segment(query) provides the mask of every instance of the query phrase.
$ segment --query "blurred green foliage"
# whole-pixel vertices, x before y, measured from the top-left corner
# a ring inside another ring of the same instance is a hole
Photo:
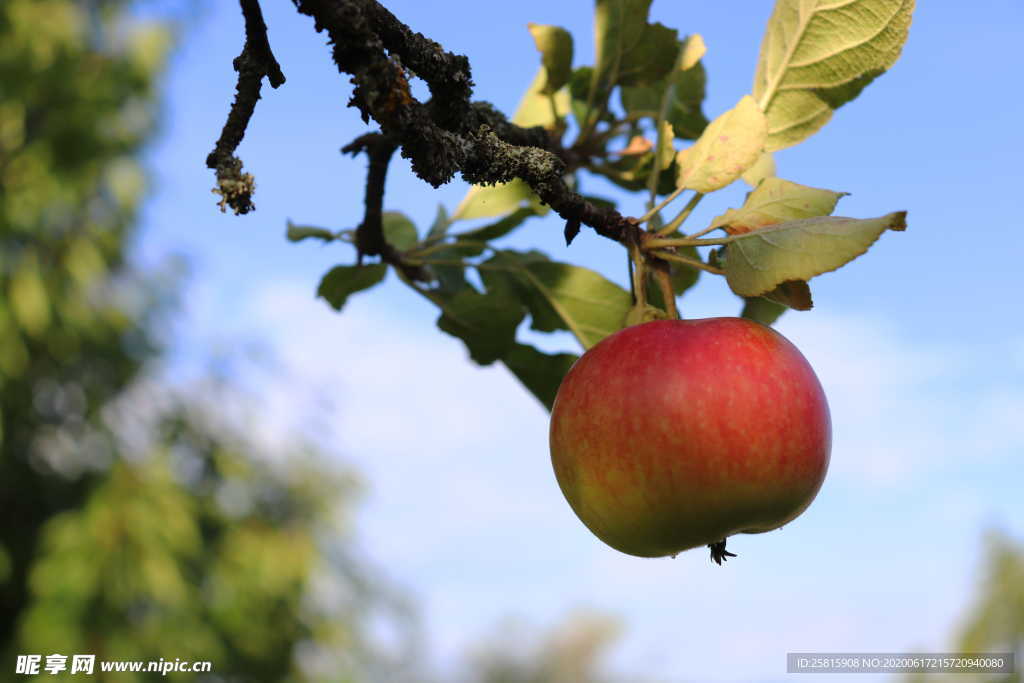
[[[1024,546],[1005,534],[991,531],[986,538],[986,550],[975,596],[953,641],[952,652],[973,654],[982,653],[1015,653],[1016,672],[1009,674],[915,674],[904,677],[905,683],[915,683],[956,681],[962,683],[1021,683],[1024,679],[1024,592]]]
[[[607,683],[625,679],[608,673],[604,660],[622,632],[617,620],[605,614],[586,611],[578,611],[568,615],[547,633],[541,633],[518,622],[510,621],[500,624],[469,653],[466,663],[471,683]],[[640,681],[637,677],[631,677],[627,680]]]
[[[965,652],[1015,652],[1017,659],[1017,672],[1013,677],[1000,679],[1006,681],[1024,681],[1024,604],[1024,546],[1002,534],[990,533],[987,539],[987,552],[985,572],[973,606],[959,634],[958,643],[960,649]]]
[[[411,638],[405,608],[349,549],[345,533],[353,480],[300,442],[286,453],[270,453],[247,436],[240,423],[218,418],[215,406],[242,401],[240,391],[212,382],[200,392],[168,388],[152,381],[148,370],[160,356],[155,327],[173,302],[174,281],[134,270],[128,258],[146,178],[138,159],[158,117],[158,81],[174,36],[168,25],[132,22],[129,1],[3,0],[0,4],[0,510],[0,638],[4,679],[13,675],[16,654],[95,654],[98,659],[212,660],[213,675],[170,674],[167,680],[270,681],[400,679]],[[399,631],[388,649],[370,642],[369,623],[382,616]],[[153,675],[97,672],[94,680],[152,680]]]

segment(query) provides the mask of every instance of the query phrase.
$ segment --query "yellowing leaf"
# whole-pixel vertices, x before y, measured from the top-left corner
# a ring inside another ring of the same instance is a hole
[[[663,120],[659,134],[658,140],[660,144],[656,152],[659,163],[659,171],[667,169],[673,163],[675,150],[673,143],[675,135],[671,123]]]
[[[757,187],[762,180],[776,175],[776,165],[772,153],[767,151],[762,153],[756,162],[745,172],[741,176],[744,182],[753,187]]]
[[[550,207],[543,206],[526,183],[517,179],[510,182],[489,186],[472,186],[451,216],[451,221],[506,215],[525,205],[533,206],[538,215],[546,214]],[[570,97],[566,88],[561,89],[553,95],[554,111],[552,105],[552,96],[544,93],[543,89],[547,79],[546,68],[542,65],[531,85],[521,100],[511,122],[522,127],[542,126],[550,128],[556,124],[557,118],[567,116],[570,110]]]
[[[906,40],[915,0],[778,0],[764,35],[752,93],[768,119],[767,150],[773,151],[797,144],[821,128],[830,118],[834,110],[853,99],[872,81],[895,63]]]
[[[564,29],[557,26],[529,23],[528,28],[532,35],[538,50],[541,54],[545,79],[540,91],[545,94],[552,94],[568,83],[572,70],[573,48],[572,36]]]
[[[729,209],[711,223],[711,227],[724,227],[729,234],[741,234],[783,222],[831,214],[840,198],[849,194],[805,186],[775,177],[766,178],[748,195],[741,209]]]
[[[518,178],[510,182],[491,186],[472,186],[451,217],[451,221],[507,215],[524,206],[532,206],[538,215],[546,213],[549,207],[541,206],[538,199],[526,183]]]
[[[859,219],[836,217],[817,217],[791,221],[737,236],[728,245],[724,264],[728,284],[735,293],[747,297],[760,296],[791,280],[805,281],[819,274],[837,269],[863,253],[888,229],[903,231],[906,227],[906,212],[900,211],[872,219]]]
[[[570,97],[567,89],[560,89],[553,96],[543,92],[548,79],[545,67],[541,66],[533,81],[521,99],[512,118],[512,123],[525,128],[536,126],[542,126],[546,128],[553,128],[557,121],[557,117],[566,117],[570,110]],[[554,107],[552,103],[552,96],[554,101]]]
[[[743,96],[738,105],[712,121],[693,145],[677,154],[676,159],[679,169],[676,186],[692,189],[702,193],[712,192],[728,185],[737,179],[756,162],[762,151],[767,130],[764,115],[751,96]]]
[[[693,68],[706,53],[707,49],[704,40],[700,34],[694,34],[687,37],[683,42],[679,59],[679,70],[687,70]]]

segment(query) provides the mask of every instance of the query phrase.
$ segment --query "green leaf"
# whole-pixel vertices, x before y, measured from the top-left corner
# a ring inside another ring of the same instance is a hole
[[[678,168],[677,186],[692,189],[705,194],[715,191],[732,183],[757,161],[763,150],[766,128],[764,115],[749,95],[743,97],[736,107],[724,113],[711,123],[692,146],[679,152],[676,157]]]
[[[595,7],[595,41],[596,61],[592,74],[591,91],[609,93],[617,81],[620,66],[628,60],[627,55],[641,44],[648,28],[647,19],[651,0],[597,0]],[[600,109],[602,102],[594,101],[595,108]]]
[[[670,29],[659,23],[646,25],[639,41],[635,47],[625,52],[618,66],[618,73],[614,83],[621,85],[639,85],[655,83],[664,79],[672,70],[676,63],[679,52],[678,32],[674,29]]]
[[[542,126],[549,129],[553,129],[560,118],[567,116],[570,110],[570,95],[566,89],[561,89],[552,95],[546,94],[543,90],[547,80],[545,67],[541,66],[533,81],[521,99],[512,118],[512,123],[525,128],[536,126]]]
[[[672,124],[676,136],[683,139],[697,139],[703,132],[709,123],[703,112],[702,107],[706,89],[706,73],[702,59],[707,50],[701,34],[694,34],[685,38],[680,48],[679,68],[672,73],[668,82],[672,89],[666,119]]]
[[[536,209],[533,205],[519,208],[498,221],[494,223],[459,234],[460,238],[478,241],[491,241],[504,236],[519,226],[527,219],[538,214]]]
[[[742,317],[771,326],[786,310],[786,306],[762,297],[744,297],[744,305],[741,314]]]
[[[678,262],[670,262],[670,274],[674,292],[677,296],[682,294],[687,290],[695,285],[700,277],[701,271],[697,268],[688,266]],[[695,247],[676,247],[676,253],[681,256],[689,258],[695,261],[699,261],[703,260]]]
[[[589,168],[592,172],[604,176],[617,185],[631,191],[646,189],[649,176],[654,167],[654,155],[652,151],[641,155],[625,155],[612,162]],[[676,173],[674,163],[666,166],[666,170],[660,172],[657,190],[658,194],[663,195],[671,192],[675,189]],[[674,162],[675,158],[670,156],[670,161]]]
[[[382,226],[385,239],[390,245],[399,251],[405,251],[417,245],[418,239],[416,227],[410,219],[400,212],[386,211],[382,215]]]
[[[823,0],[777,0],[762,43],[752,92],[768,121],[767,151],[773,151],[797,144],[821,128],[831,117],[834,110],[853,99],[872,81],[895,63],[906,40],[915,0],[847,0],[843,2],[827,2]]]
[[[505,356],[514,344],[516,329],[524,316],[522,307],[511,290],[504,287],[488,287],[488,291],[482,295],[470,286],[466,286],[450,297],[433,297],[443,311],[436,324],[440,329],[461,339],[465,344],[473,361],[482,365],[487,365]]]
[[[426,268],[437,283],[438,292],[445,294],[452,294],[466,287],[465,266],[447,263],[443,264],[429,264]],[[432,253],[431,258],[444,261],[461,261],[464,255],[456,248],[438,250]]]
[[[660,161],[659,166],[659,171],[665,170],[673,163],[675,151],[673,144],[674,137],[674,132],[671,123],[667,121],[663,121],[658,136],[658,147],[656,151],[656,160]]]
[[[318,287],[317,295],[323,298],[336,310],[341,310],[349,296],[354,293],[370,288],[383,280],[387,271],[387,266],[383,264],[372,264],[360,266],[337,266],[333,268],[324,275]]]
[[[764,179],[748,196],[740,209],[729,209],[712,221],[711,227],[724,227],[729,234],[741,234],[783,222],[831,214],[840,198],[849,195],[847,193],[809,187],[774,177]]]
[[[439,241],[445,237],[452,220],[448,215],[446,208],[443,204],[439,204],[435,219],[430,228],[424,241],[425,245],[433,244]]]
[[[309,238],[314,238],[319,239],[325,242],[329,242],[335,240],[335,235],[332,231],[319,227],[295,225],[290,220],[286,222],[287,228],[286,236],[289,241],[296,242]]]
[[[763,179],[776,176],[776,165],[772,153],[767,151],[762,153],[756,162],[745,172],[741,176],[744,182],[753,187],[757,187]]]
[[[584,349],[588,349],[606,336],[620,329],[632,303],[631,294],[594,271],[568,264],[549,261],[536,252],[522,253],[503,250],[483,264],[480,270],[482,278],[493,278],[500,273],[511,275],[520,299],[529,311],[533,329],[548,332],[563,328],[572,332],[580,342]]]
[[[706,86],[706,71],[700,59],[706,50],[702,37],[697,33],[685,39],[680,48],[679,68],[672,71],[667,78],[654,84],[638,86],[623,86],[620,91],[623,107],[631,115],[648,117],[657,120],[665,93],[670,89],[665,120],[672,125],[675,136],[680,139],[697,139],[709,123],[702,110]]]
[[[501,360],[527,389],[550,411],[562,380],[578,357],[574,354],[567,353],[551,354],[542,353],[532,346],[516,343]]]
[[[473,185],[460,203],[452,217],[452,221],[507,215],[521,208],[529,207],[534,214],[541,215],[546,214],[550,207],[540,205],[540,201],[525,182],[518,178],[510,182],[491,186]]]
[[[759,296],[771,291],[784,282],[792,280],[806,281],[815,276],[838,268],[863,253],[888,229],[903,231],[906,227],[906,212],[900,211],[872,219],[857,219],[837,217],[816,217],[787,222],[734,237],[727,247],[724,266],[727,281],[734,292],[742,296]]]
[[[606,102],[610,94],[610,90],[595,91],[592,97],[591,90],[595,80],[593,67],[585,66],[578,68],[573,71],[568,88],[571,102],[570,108],[578,126],[582,130],[586,130],[588,126],[588,116],[593,117],[601,108],[601,103]]]
[[[573,47],[572,37],[568,31],[557,26],[528,23],[528,28],[532,35],[538,50],[541,54],[545,80],[540,92],[551,95],[567,84],[572,73]]]

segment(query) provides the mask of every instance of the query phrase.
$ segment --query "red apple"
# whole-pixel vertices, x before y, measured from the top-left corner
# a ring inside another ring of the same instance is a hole
[[[824,392],[810,365],[796,347],[775,330],[747,319],[725,317],[693,320],[660,320],[626,328],[600,341],[577,361],[561,383],[552,411],[550,431],[551,456],[557,480],[573,511],[596,536],[618,551],[642,557],[659,557],[706,545],[724,554],[724,539],[736,533],[760,533],[781,527],[804,511],[818,492],[827,471],[831,442],[830,416]]]

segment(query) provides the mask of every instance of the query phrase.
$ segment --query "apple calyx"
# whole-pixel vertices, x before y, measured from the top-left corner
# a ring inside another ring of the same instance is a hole
[[[707,546],[710,550],[710,559],[719,565],[720,565],[730,557],[738,557],[735,553],[730,552],[726,550],[726,543],[727,539],[723,539],[715,543],[708,544]]]

